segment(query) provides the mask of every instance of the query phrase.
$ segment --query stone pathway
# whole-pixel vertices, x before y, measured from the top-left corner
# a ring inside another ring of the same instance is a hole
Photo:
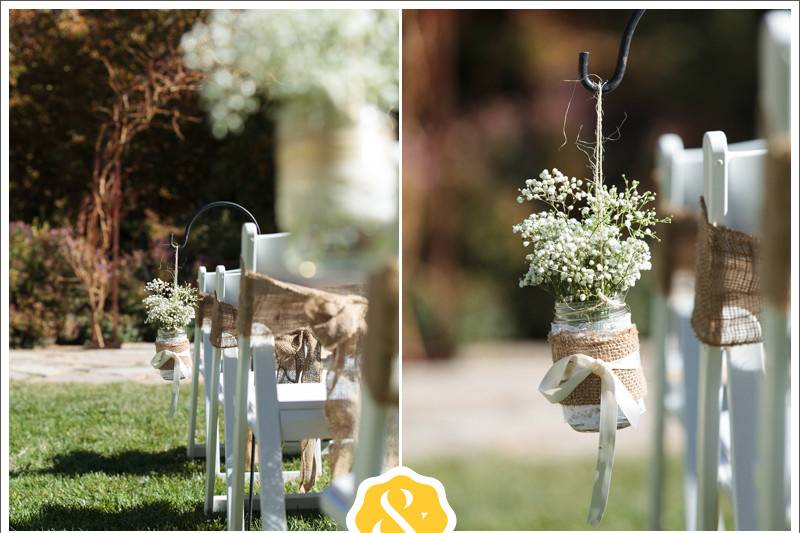
[[[402,451],[404,460],[445,456],[478,457],[485,453],[531,459],[578,456],[597,456],[597,434],[585,434],[574,431],[563,421],[560,407],[547,402],[538,391],[539,382],[551,364],[549,346],[544,342],[475,344],[465,347],[456,358],[444,362],[414,361],[404,362],[403,373]],[[652,438],[652,414],[646,412],[639,428],[627,428],[618,432],[616,448],[619,454],[642,456],[649,454]],[[676,421],[669,420],[665,431],[668,453],[676,452],[682,448],[682,430]],[[644,341],[641,348],[645,371],[649,379],[652,372],[650,344]]]
[[[149,364],[154,352],[153,343],[125,343],[121,349],[110,349],[88,350],[79,346],[56,346],[26,350],[11,350],[9,365],[11,379],[33,382],[69,382],[102,383],[126,381],[134,381],[143,383],[160,384],[164,382],[155,370]]]

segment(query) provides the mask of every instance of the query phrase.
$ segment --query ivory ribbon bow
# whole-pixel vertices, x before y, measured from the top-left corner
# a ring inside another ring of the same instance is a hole
[[[172,400],[170,408],[170,417],[174,417],[176,412],[181,376],[188,374],[188,369],[179,357],[178,353],[168,350],[161,350],[155,355],[151,361],[151,365],[155,368],[160,370],[163,365],[170,359],[174,359],[173,370],[173,377]]]
[[[558,403],[565,399],[588,375],[595,374],[601,379],[599,440],[598,455],[588,521],[592,526],[597,525],[602,518],[607,504],[614,454],[618,407],[633,427],[637,426],[643,410],[614,372],[613,369],[635,369],[641,367],[639,351],[637,351],[620,359],[608,362],[583,354],[573,354],[563,358],[553,364],[540,383],[539,390],[551,403]]]

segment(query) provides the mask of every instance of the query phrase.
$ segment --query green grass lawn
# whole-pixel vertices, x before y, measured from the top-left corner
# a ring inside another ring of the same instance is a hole
[[[594,529],[586,523],[594,472],[594,459],[588,458],[572,462],[561,460],[548,463],[534,462],[536,451],[535,443],[531,443],[531,462],[499,457],[475,456],[472,460],[461,459],[413,462],[408,466],[422,474],[438,478],[444,485],[448,499],[457,516],[457,530],[583,530]],[[615,460],[608,506],[604,517],[597,530],[635,530],[648,529],[648,462],[643,459],[630,459],[620,456]],[[665,491],[663,528],[670,530],[684,530],[681,467],[678,458],[668,461]],[[724,509],[727,524],[732,524],[729,507]]]
[[[185,453],[189,387],[182,387],[179,411],[174,420],[168,417],[170,387],[128,383],[103,385],[69,384],[32,384],[12,382],[10,389],[10,468],[9,517],[11,530],[225,530],[225,515],[206,516],[203,511],[205,463],[203,459],[188,460]],[[334,523],[319,513],[289,514],[289,527],[293,530],[334,530]],[[217,494],[224,494],[224,483],[217,479]],[[317,484],[317,489],[327,481],[327,470]],[[287,460],[287,466],[296,467],[297,459]],[[253,529],[261,527],[255,513]],[[204,431],[201,422],[198,435]]]

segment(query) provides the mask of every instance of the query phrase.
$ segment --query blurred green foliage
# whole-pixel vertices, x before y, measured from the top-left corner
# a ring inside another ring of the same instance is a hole
[[[595,123],[593,96],[576,82],[579,51],[591,51],[589,71],[608,79],[615,69],[619,39],[630,12],[622,10],[404,11],[404,290],[427,355],[445,355],[454,345],[480,339],[545,337],[552,317],[553,299],[541,289],[518,287],[518,280],[526,268],[525,251],[510,229],[536,206],[516,204],[517,187],[543,169],[556,167],[572,176],[590,176],[587,159],[575,146],[576,135],[590,141]],[[758,66],[758,28],[762,10],[648,10],[634,34],[626,76],[617,90],[604,96],[604,123],[607,137],[620,125],[621,139],[606,144],[605,174],[608,184],[621,183],[621,175],[641,180],[641,188],[656,189],[652,176],[657,138],[664,133],[679,133],[688,148],[701,146],[703,132],[722,129],[731,143],[756,138]],[[648,272],[626,298],[639,329],[646,335],[652,283]]]
[[[90,324],[87,301],[81,286],[64,260],[62,246],[69,229],[13,222],[9,228],[10,346],[27,348],[55,343],[70,344],[84,344],[90,340]],[[145,338],[155,338],[155,329],[142,323],[144,312],[141,300],[144,295],[143,285],[149,275],[144,252],[136,251],[125,256],[120,263],[120,336],[123,341],[133,341]],[[101,326],[105,332],[110,334],[111,324],[108,315]]]
[[[548,531],[605,530],[616,531],[648,529],[648,485],[650,477],[649,462],[641,457],[619,457],[614,463],[614,474],[605,515],[596,529],[586,522],[595,467],[593,459],[588,457],[552,457],[546,460],[526,460],[494,453],[473,456],[438,458],[430,458],[414,461],[410,466],[423,475],[436,477],[444,485],[448,500],[456,514],[458,530],[513,530]],[[682,464],[679,456],[668,457],[665,470],[662,530],[684,530]],[[721,512],[727,525],[733,523],[730,501],[721,497]],[[531,443],[532,457],[536,452],[536,443]]]

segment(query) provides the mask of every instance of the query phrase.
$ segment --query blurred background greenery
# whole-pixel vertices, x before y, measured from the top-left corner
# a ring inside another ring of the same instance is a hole
[[[625,10],[497,11],[403,11],[403,164],[404,357],[450,357],[464,343],[491,339],[544,338],[552,316],[553,300],[543,290],[518,287],[518,279],[525,270],[524,251],[510,227],[526,216],[533,204],[516,204],[517,187],[543,169],[556,167],[570,175],[588,177],[587,160],[573,144],[581,126],[585,140],[594,127],[594,99],[576,82],[578,52],[591,51],[589,71],[608,79],[614,71],[621,34],[630,12]],[[651,176],[657,137],[668,132],[678,133],[689,147],[700,146],[704,131],[724,129],[730,143],[755,138],[757,26],[763,12],[755,10],[648,10],[634,34],[627,72],[619,88],[604,99],[606,136],[621,123],[621,139],[606,145],[605,180],[620,183],[622,174],[641,180],[643,188],[656,188]],[[627,298],[639,328],[646,335],[651,276],[648,272]]]
[[[76,233],[76,223],[91,189],[96,137],[115,96],[101,58],[107,58],[122,77],[142,74],[141,65],[131,59],[133,52],[143,52],[158,60],[165,46],[177,48],[180,37],[198,21],[207,17],[207,12],[188,10],[129,10],[121,17],[102,10],[12,10],[10,20],[10,216],[11,344],[26,347],[54,343],[91,343],[87,294],[62,256],[64,235]],[[213,137],[197,92],[189,92],[170,107],[181,112],[180,136],[175,133],[169,116],[141,132],[129,146],[121,169],[126,178],[121,207],[119,279],[120,341],[153,340],[156,330],[143,323],[142,301],[144,282],[158,275],[169,276],[173,258],[168,242],[170,232],[180,237],[192,214],[204,203],[224,199],[242,204],[256,216],[263,232],[275,231],[274,196],[274,121],[267,105],[247,119],[242,134],[219,140]],[[214,209],[195,224],[189,244],[180,254],[180,280],[194,282],[197,264],[239,266],[240,213]],[[110,315],[106,312],[101,325],[106,339],[111,339]]]

